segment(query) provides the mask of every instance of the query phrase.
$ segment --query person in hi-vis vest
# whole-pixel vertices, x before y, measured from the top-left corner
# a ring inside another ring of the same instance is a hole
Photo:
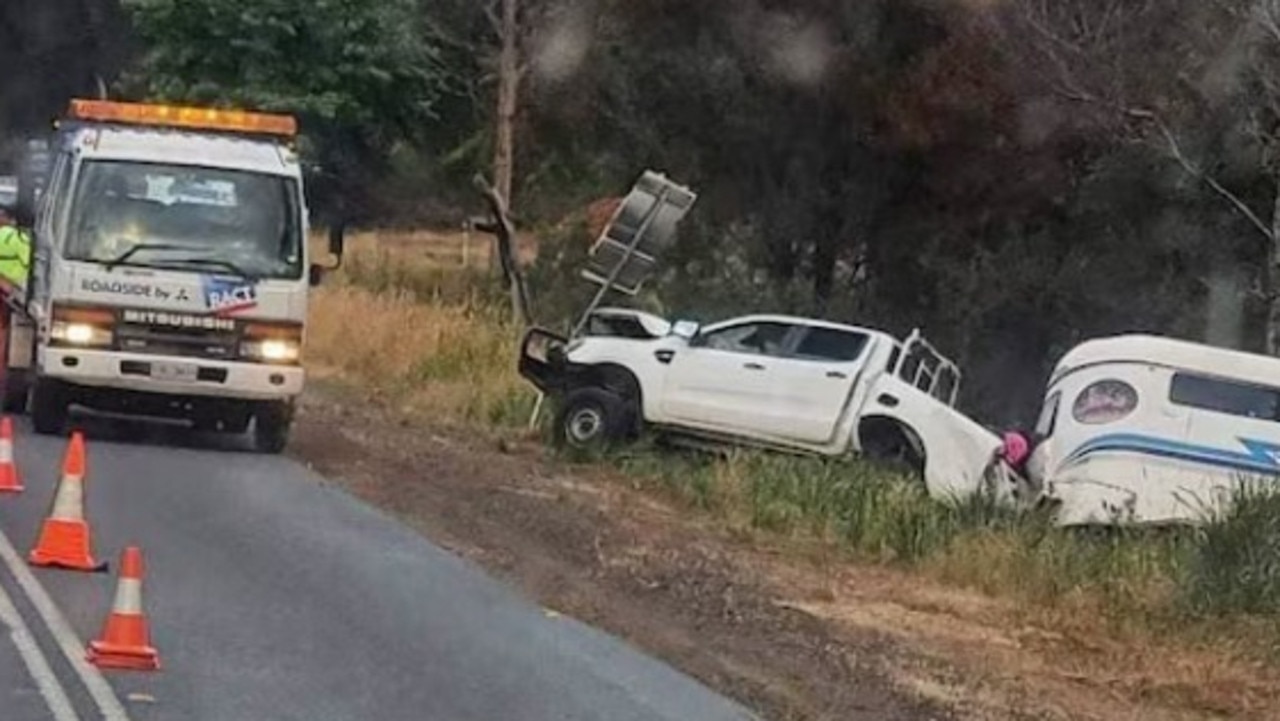
[[[9,283],[19,288],[25,288],[30,267],[30,240],[27,234],[16,225],[13,208],[0,205],[0,275]]]

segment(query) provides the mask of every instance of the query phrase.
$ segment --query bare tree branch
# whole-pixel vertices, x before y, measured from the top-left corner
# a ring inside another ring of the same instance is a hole
[[[1232,205],[1269,241],[1275,242],[1275,237],[1269,226],[1238,196],[1225,187],[1215,178],[1204,171],[1187,157],[1173,132],[1161,118],[1150,110],[1130,108],[1125,112],[1129,117],[1150,122],[1157,128],[1165,140],[1170,156],[1192,177],[1204,183],[1218,195]]]
[[[1280,3],[1275,0],[1259,0],[1254,12],[1256,24],[1269,35],[1273,41],[1280,43]]]
[[[494,33],[500,38],[503,36],[503,26],[502,19],[497,9],[502,0],[489,0],[483,7],[484,13],[489,22]]]

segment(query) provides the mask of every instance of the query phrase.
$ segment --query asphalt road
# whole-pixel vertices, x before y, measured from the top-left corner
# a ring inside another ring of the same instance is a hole
[[[22,495],[0,497],[0,717],[3,721],[254,720],[559,721],[708,721],[753,719],[749,712],[672,669],[591,628],[533,605],[470,565],[330,485],[292,460],[240,451],[210,438],[95,419],[84,424],[88,441],[87,509],[98,557],[112,562],[112,574],[89,574],[30,568],[24,560],[51,502],[67,440],[36,436],[20,421],[15,452],[28,489]],[[110,606],[119,552],[128,543],[142,546],[148,567],[143,600],[164,668],[156,673],[99,671],[81,661],[84,644],[97,635]]]

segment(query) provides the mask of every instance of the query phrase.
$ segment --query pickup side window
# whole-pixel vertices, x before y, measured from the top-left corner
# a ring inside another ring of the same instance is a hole
[[[808,327],[793,356],[803,360],[846,362],[856,361],[861,355],[869,340],[867,334],[822,327]]]
[[[717,329],[699,336],[695,345],[717,350],[759,355],[782,356],[786,354],[786,340],[793,327],[789,324],[770,322],[753,322]]]
[[[1263,420],[1280,421],[1280,389],[1186,373],[1178,373],[1173,376],[1170,391],[1170,401],[1179,405],[1238,416]]]
[[[584,335],[591,336],[606,336],[633,339],[651,339],[655,337],[645,329],[637,318],[626,316],[591,315]]]

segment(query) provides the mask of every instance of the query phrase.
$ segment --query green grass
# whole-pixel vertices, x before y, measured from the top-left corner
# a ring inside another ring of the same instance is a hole
[[[975,588],[992,595],[1019,598],[1048,610],[1091,598],[1109,627],[1160,632],[1201,628],[1223,619],[1241,620],[1265,635],[1252,639],[1254,648],[1280,653],[1280,492],[1273,486],[1243,483],[1229,511],[1201,528],[1126,528],[1062,529],[1036,513],[1019,514],[982,495],[948,504],[929,497],[916,479],[895,475],[870,463],[739,452],[722,459],[685,453],[640,452],[617,458],[618,467],[691,506],[752,530],[822,539],[864,560],[921,570],[950,583]]]

